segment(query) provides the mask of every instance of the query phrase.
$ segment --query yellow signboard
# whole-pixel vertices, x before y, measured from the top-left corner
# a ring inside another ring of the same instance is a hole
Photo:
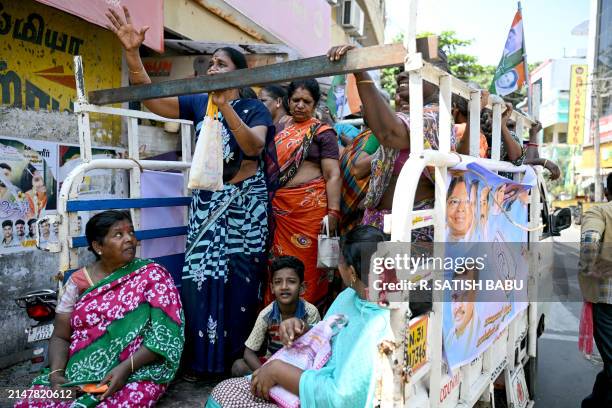
[[[428,317],[424,316],[414,320],[409,324],[406,352],[406,368],[410,369],[413,374],[421,367],[424,365],[427,360],[427,335]]]
[[[588,66],[585,64],[576,64],[571,66],[570,91],[569,108],[568,139],[568,143],[572,145],[579,145],[583,144],[584,136],[585,114],[586,106],[586,87],[588,79]]]
[[[0,104],[26,109],[39,109],[57,111],[73,111],[72,103],[76,98],[76,88],[73,67],[73,59],[75,55],[82,55],[85,78],[85,86],[87,91],[121,86],[121,49],[113,33],[89,23],[74,16],[31,0],[10,1],[0,0]],[[108,145],[117,145],[121,139],[121,124],[118,118],[91,115],[92,134],[94,141]]]

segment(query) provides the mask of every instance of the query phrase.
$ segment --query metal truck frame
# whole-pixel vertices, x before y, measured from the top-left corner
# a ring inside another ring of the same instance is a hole
[[[186,184],[190,167],[192,126],[190,121],[163,118],[147,112],[101,106],[89,103],[85,93],[81,58],[75,56],[75,72],[78,97],[73,109],[77,115],[82,163],[71,172],[61,187],[57,211],[56,220],[60,223],[58,243],[47,246],[44,250],[60,253],[60,270],[58,276],[60,284],[78,267],[78,248],[88,246],[85,237],[73,235],[77,228],[77,211],[94,211],[108,209],[131,209],[138,240],[185,235],[187,226],[149,230],[140,230],[140,207],[189,206],[190,200]],[[445,241],[447,170],[461,162],[476,162],[490,170],[512,172],[518,180],[527,168],[500,161],[502,98],[491,96],[493,116],[492,159],[478,158],[478,136],[470,139],[470,156],[463,156],[450,151],[451,121],[451,94],[455,93],[469,100],[470,118],[470,135],[480,134],[480,92],[447,73],[424,61],[416,46],[417,0],[411,0],[404,69],[410,73],[410,156],[399,176],[391,214],[385,218],[385,231],[391,234],[391,241],[410,242],[411,230],[433,224],[436,243]],[[442,344],[442,300],[437,293],[426,321],[426,362],[415,370],[405,365],[408,335],[422,322],[422,317],[413,318],[406,298],[395,298],[391,304],[391,320],[395,339],[381,344],[371,353],[378,353],[380,364],[377,398],[381,407],[494,407],[493,384],[500,373],[504,373],[509,406],[532,407],[534,402],[519,403],[513,386],[518,383],[525,384],[523,367],[529,366],[533,378],[541,316],[537,302],[530,302],[529,307],[515,318],[488,350],[472,362],[458,369],[450,378],[444,366]],[[241,85],[252,85],[271,82],[271,72],[280,73],[275,82],[310,76],[317,65],[325,64],[325,74],[348,72],[385,65],[354,57],[367,55],[367,49],[348,52],[347,61],[334,68],[326,58],[319,57],[303,60],[305,69],[300,71],[300,61],[275,64],[286,69],[255,68],[252,75],[240,73]],[[138,119],[152,119],[158,121],[179,123],[181,128],[182,161],[139,160]],[[129,159],[109,159],[93,160],[89,116],[91,112],[125,117],[127,121]],[[172,81],[176,86],[159,84],[134,87],[134,93],[125,88],[91,92],[90,97],[102,104],[129,101],[144,96],[148,98],[209,91],[212,83],[209,79],[196,78],[189,80]],[[129,199],[79,200],[78,191],[86,172],[95,169],[124,169],[130,172]],[[140,178],[143,170],[180,170],[185,176],[184,196],[165,198],[140,198]],[[424,149],[422,80],[438,85],[440,90],[439,150]],[[426,166],[435,166],[435,209],[415,212],[413,205],[418,179],[412,176],[423,171]],[[546,191],[541,178],[541,169],[537,167],[538,185],[531,193],[529,243],[540,242],[541,213]],[[538,290],[537,257],[543,255],[531,253],[528,292],[533,293]],[[532,119],[515,111],[512,115],[519,135],[533,123]],[[175,259],[157,259],[160,263],[177,267]],[[413,224],[416,217],[428,220]],[[387,66],[398,63],[391,60]]]

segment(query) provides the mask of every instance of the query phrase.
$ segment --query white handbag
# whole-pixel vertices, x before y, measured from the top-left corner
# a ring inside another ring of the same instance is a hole
[[[325,269],[333,269],[337,268],[340,254],[339,237],[335,236],[330,236],[329,229],[329,223],[328,214],[323,218],[322,225],[322,230],[318,237],[317,267]]]
[[[191,169],[189,174],[188,189],[199,189],[213,191],[223,190],[223,157],[222,124],[217,118],[218,112],[218,107],[212,103],[211,99],[209,98],[206,115],[204,118],[203,125],[200,131],[193,156]]]

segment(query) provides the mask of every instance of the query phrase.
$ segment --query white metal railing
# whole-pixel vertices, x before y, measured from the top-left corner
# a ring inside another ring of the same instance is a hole
[[[391,233],[391,240],[409,242],[412,229],[433,224],[436,243],[444,241],[446,207],[447,169],[463,162],[476,162],[491,170],[522,174],[527,168],[499,161],[501,142],[501,115],[503,99],[493,96],[489,100],[493,113],[492,159],[478,158],[480,127],[480,92],[447,73],[423,61],[421,54],[416,52],[415,30],[416,24],[416,0],[411,0],[405,69],[409,72],[410,90],[410,156],[398,178],[392,214],[385,219],[385,229]],[[177,169],[184,172],[186,181],[191,158],[191,122],[165,118],[149,113],[118,108],[94,106],[88,103],[85,95],[81,57],[75,57],[75,71],[78,99],[74,106],[78,117],[79,139],[83,163],[73,170],[63,184],[58,202],[58,216],[60,223],[60,272],[78,267],[76,249],[71,247],[70,232],[76,230],[77,214],[67,211],[67,201],[78,198],[78,188],[86,171],[101,168],[125,169],[130,171],[130,198],[139,198],[141,170]],[[407,384],[400,372],[404,364],[405,347],[397,347],[394,353],[393,367],[386,367],[394,374],[393,395],[386,399],[395,405],[404,403],[408,385],[427,378],[430,408],[438,407],[442,374],[442,322],[443,314],[441,294],[436,291],[428,329],[428,363]],[[138,118],[180,123],[182,146],[182,162],[141,161],[138,154]],[[89,113],[111,114],[127,118],[129,159],[92,160],[91,134],[89,124]],[[470,156],[451,153],[451,96],[453,92],[469,100],[470,120]],[[438,85],[440,90],[439,150],[425,150],[423,136],[423,79]],[[414,211],[413,204],[419,178],[413,175],[421,173],[426,166],[435,166],[435,206],[434,210]],[[408,322],[411,315],[407,301],[393,304],[391,315],[392,328],[397,339],[405,339]],[[483,371],[474,386],[462,391],[462,403],[469,404],[478,399],[486,386],[490,385],[490,373]],[[537,325],[537,306],[531,303],[529,310],[529,356],[535,356],[535,333]],[[536,187],[532,193],[530,216],[532,227],[539,217],[539,191]],[[521,136],[525,125],[533,123],[531,119],[515,111],[512,115],[517,124],[517,133]],[[139,209],[133,209],[134,227],[139,228]],[[415,215],[432,219],[415,224],[411,223]],[[537,289],[537,279],[530,279],[529,290]],[[533,231],[529,233],[531,242],[537,242],[538,233]],[[509,344],[507,353],[510,360],[511,348]],[[512,332],[513,340],[518,334]]]
[[[445,242],[447,170],[461,162],[475,162],[490,170],[510,172],[520,175],[525,172],[526,166],[515,166],[510,163],[500,161],[501,135],[501,119],[504,99],[492,94],[487,104],[493,113],[491,159],[479,158],[481,92],[434,66],[423,61],[421,54],[416,51],[417,0],[411,0],[407,35],[405,44],[408,51],[404,68],[409,74],[410,112],[410,156],[400,173],[397,181],[391,214],[385,217],[385,232],[391,233],[391,241],[410,242],[412,230],[433,224],[435,242]],[[427,362],[417,375],[405,382],[403,375],[394,375],[393,395],[383,396],[384,401],[393,401],[393,406],[404,405],[410,393],[409,386],[428,376],[429,407],[433,408],[441,406],[440,396],[443,360],[442,353],[442,337],[443,305],[440,291],[435,291],[429,320]],[[453,93],[469,100],[469,123],[470,137],[469,156],[451,153],[451,97]],[[423,79],[439,87],[439,150],[424,150],[423,125]],[[407,301],[401,293],[392,300],[391,321],[397,344],[392,360],[394,373],[404,366],[406,332],[411,315]],[[414,211],[413,204],[419,180],[414,174],[421,174],[426,166],[435,166],[435,210]],[[463,384],[459,406],[472,407],[487,390],[492,390],[491,372],[483,369],[478,378],[463,378],[471,384]],[[537,185],[531,194],[529,241],[533,243],[539,241],[539,232],[534,228],[539,225],[540,209],[540,194]],[[537,334],[537,302],[530,302],[528,313],[529,357],[535,357]],[[507,361],[506,370],[513,370],[515,345],[518,337],[514,324],[508,327]],[[522,138],[524,127],[535,123],[532,119],[514,110],[510,118],[516,121],[516,133]],[[528,293],[537,293],[537,277],[530,276]],[[436,244],[434,256],[440,256],[443,246]],[[530,260],[530,273],[536,270],[533,256]],[[413,219],[421,216],[429,221],[413,223]],[[401,269],[398,273],[398,280],[402,280]],[[469,369],[462,369],[466,374]]]
[[[107,169],[128,170],[130,174],[129,191],[129,198],[140,198],[142,170],[175,170],[182,171],[184,175],[183,193],[187,195],[188,191],[187,187],[188,173],[191,166],[191,133],[192,121],[165,118],[152,113],[119,108],[92,105],[88,103],[85,92],[82,60],[80,56],[74,57],[75,75],[77,87],[77,100],[74,105],[74,110],[77,115],[80,150],[83,163],[74,168],[63,182],[58,199],[57,214],[57,220],[59,224],[59,243],[51,248],[52,252],[60,252],[60,276],[68,270],[78,268],[78,249],[72,247],[72,231],[77,231],[78,214],[67,209],[68,200],[76,200],[79,196],[79,188],[86,172],[98,169]],[[163,122],[171,122],[180,124],[181,130],[181,161],[140,160],[139,153],[139,146],[138,119],[148,119]],[[127,119],[128,141],[128,159],[101,159],[93,160],[91,134],[89,117],[90,113],[95,113],[118,116]],[[140,229],[140,208],[132,208],[131,210],[135,230]],[[141,249],[137,248],[137,257]],[[185,212],[185,223],[188,216]]]

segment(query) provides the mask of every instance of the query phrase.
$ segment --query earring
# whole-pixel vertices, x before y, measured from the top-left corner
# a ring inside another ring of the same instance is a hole
[[[352,278],[351,282],[349,286],[350,287],[354,289],[353,286],[356,283],[357,279],[355,275],[356,274],[352,274]]]

